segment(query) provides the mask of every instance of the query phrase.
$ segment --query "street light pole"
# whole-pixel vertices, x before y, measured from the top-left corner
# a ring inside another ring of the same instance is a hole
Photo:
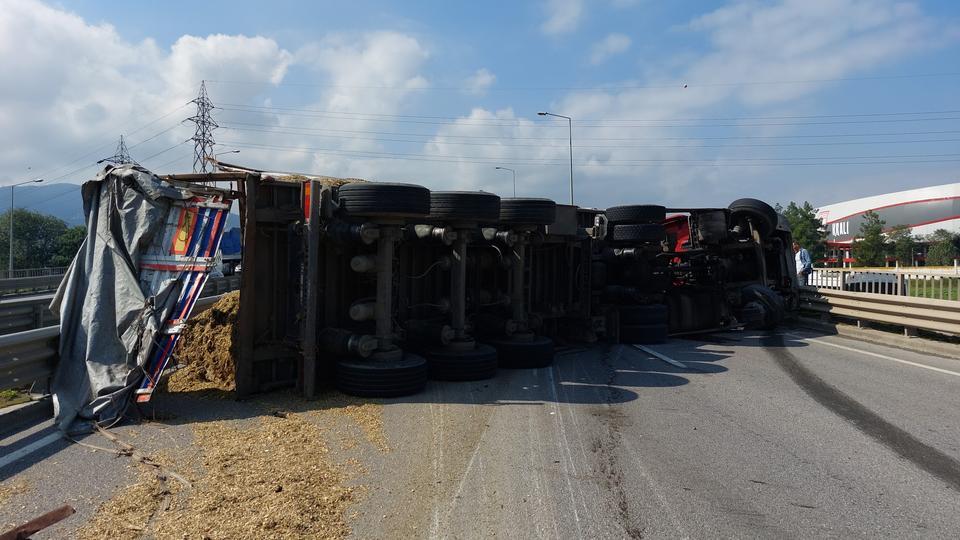
[[[550,116],[567,119],[568,123],[569,149],[570,181],[570,204],[574,206],[574,191],[573,168],[573,157],[572,134],[572,117],[547,112],[538,112],[538,116]]]
[[[517,195],[516,192],[516,171],[513,169],[504,167],[496,166],[495,169],[500,170],[506,170],[511,172],[513,176],[513,196],[515,199]]]
[[[10,186],[11,190],[11,199],[9,221],[9,232],[8,243],[9,247],[8,258],[8,278],[13,278],[12,273],[14,269],[13,256],[13,248],[14,230],[13,226],[14,212],[14,191],[15,187],[26,184],[43,182],[43,179],[36,179],[13,184]]]
[[[240,150],[230,150],[232,151],[227,151],[214,154],[211,156],[213,160],[214,164],[214,166],[218,171],[219,169],[219,163],[216,159],[217,156],[227,154],[235,154],[240,153]]]

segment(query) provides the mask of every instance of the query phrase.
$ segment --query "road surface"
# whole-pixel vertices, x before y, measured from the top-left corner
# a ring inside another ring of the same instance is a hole
[[[495,380],[473,383],[431,383],[425,394],[386,402],[383,411],[390,452],[364,452],[366,493],[353,508],[358,514],[350,521],[356,538],[513,538],[916,537],[956,537],[960,520],[960,362],[799,330],[771,334],[727,333],[696,339],[676,339],[645,351],[624,345],[562,348],[552,369],[502,371]],[[58,442],[0,469],[5,483],[22,476],[56,478],[70,462],[117,470],[117,460]],[[91,491],[109,492],[126,481],[120,472],[108,479],[52,479],[49,486],[13,500],[21,506],[0,508],[0,523],[7,523],[52,492],[80,497],[77,521],[88,518],[98,499]],[[165,430],[172,444],[189,444],[175,426],[146,425],[123,428]],[[224,404],[235,418],[242,416],[242,404]],[[47,537],[70,534],[66,526]]]

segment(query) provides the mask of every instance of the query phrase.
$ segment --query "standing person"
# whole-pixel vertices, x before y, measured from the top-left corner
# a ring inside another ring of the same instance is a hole
[[[795,255],[795,263],[798,281],[800,285],[806,286],[808,283],[808,278],[813,269],[812,265],[812,261],[808,251],[800,246],[798,242],[794,241],[792,245]]]

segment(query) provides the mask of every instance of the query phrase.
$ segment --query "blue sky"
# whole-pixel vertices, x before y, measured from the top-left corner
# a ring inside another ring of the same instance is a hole
[[[518,194],[568,200],[567,124],[535,116],[538,109],[574,116],[576,203],[600,207],[629,202],[661,202],[671,205],[725,205],[741,195],[827,204],[862,195],[960,181],[960,8],[956,2],[896,2],[885,0],[790,0],[778,2],[657,2],[650,0],[550,0],[535,2],[271,2],[268,9],[239,2],[116,3],[85,1],[0,0],[0,63],[19,76],[0,83],[0,184],[42,173],[50,182],[81,182],[97,172],[96,159],[111,155],[118,134],[126,133],[134,157],[159,172],[186,172],[191,168],[187,102],[205,78],[216,110],[218,151],[241,150],[231,160],[261,168],[420,183],[434,189],[482,189],[510,196],[510,175],[493,169],[499,164],[518,170]]]

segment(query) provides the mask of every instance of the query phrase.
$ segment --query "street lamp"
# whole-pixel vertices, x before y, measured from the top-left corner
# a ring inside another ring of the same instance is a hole
[[[504,170],[512,172],[513,176],[513,195],[515,199],[516,197],[516,172],[514,169],[498,166],[495,167],[496,170]]]
[[[573,169],[572,130],[572,118],[567,116],[546,112],[538,112],[538,116],[551,116],[565,119],[568,121],[569,139],[569,149],[570,171],[570,204],[574,206],[574,192]]]
[[[11,198],[9,224],[9,236],[8,241],[9,245],[8,264],[8,278],[13,278],[12,273],[14,269],[13,258],[13,241],[14,235],[13,231],[14,207],[14,188],[18,186],[33,183],[39,183],[43,182],[43,179],[36,179],[13,184],[10,186],[11,190]]]
[[[240,150],[230,150],[232,151],[227,151],[214,154],[211,157],[214,163],[214,166],[218,169],[219,162],[216,159],[217,156],[227,154],[235,154],[240,153]]]

